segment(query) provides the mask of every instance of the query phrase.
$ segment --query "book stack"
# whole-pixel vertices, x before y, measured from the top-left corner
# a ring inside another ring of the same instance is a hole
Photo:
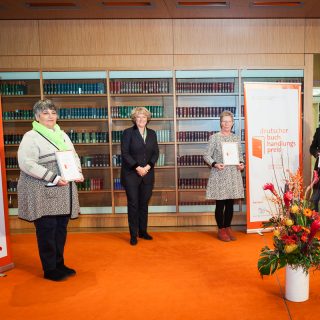
[[[0,94],[5,95],[24,95],[28,94],[28,87],[26,82],[24,81],[3,81],[1,82],[0,83]]]
[[[18,182],[17,179],[15,180],[7,180],[7,191],[10,192],[17,192],[17,186]]]
[[[89,106],[91,107],[76,107],[64,108],[60,108],[58,112],[59,114],[59,118],[63,120],[64,119],[107,119],[108,115],[108,111],[106,107],[93,107]]]
[[[177,81],[176,85],[176,89],[177,93],[233,93],[234,91],[234,82],[183,82]]]
[[[44,94],[47,95],[65,95],[96,94],[105,94],[106,90],[105,89],[105,83],[102,81],[92,81],[92,82],[88,80],[84,81],[76,81],[78,82],[70,81],[66,81],[62,82],[55,80],[50,81],[46,81],[43,86]]]
[[[94,154],[92,155],[80,156],[80,158],[81,166],[85,168],[92,167],[109,167],[109,156],[106,154]]]
[[[17,110],[9,111],[4,111],[2,115],[4,121],[5,120],[32,120],[34,117],[33,110],[21,109],[15,109]]]
[[[18,168],[18,161],[16,157],[5,157],[5,162],[6,168]]]
[[[212,134],[216,132],[213,131],[179,131],[181,132],[177,132],[177,141],[180,142],[207,142]]]
[[[108,132],[98,131],[100,132],[96,132],[90,131],[92,132],[87,132],[83,130],[79,132],[72,130],[68,131],[70,132],[66,132],[70,139],[74,144],[85,143],[105,143],[109,142],[109,134]]]
[[[121,131],[112,131],[112,142],[115,143],[120,143],[122,138],[123,132],[123,130],[119,130]]]
[[[130,80],[114,80],[110,82],[110,93],[113,94],[154,94],[169,93],[169,80],[138,80],[134,81]]]
[[[206,200],[202,201],[181,201],[180,200],[179,205],[188,206],[206,205],[214,205],[215,203],[215,201],[213,200]]]
[[[203,158],[203,155],[183,155],[177,157],[177,165],[180,166],[201,166],[206,165],[206,164]]]
[[[161,153],[160,152],[159,157],[156,163],[156,166],[161,167],[161,166],[165,166],[165,154]]]
[[[101,190],[105,189],[104,188],[104,179],[100,178],[88,178],[90,179],[85,179],[83,182],[77,183],[78,190],[81,191]]]
[[[4,137],[4,144],[7,145],[20,144],[21,141],[23,137],[23,134],[5,134]]]
[[[115,154],[117,155],[113,155],[112,158],[112,162],[114,167],[121,167],[122,163],[122,159],[121,154]]]
[[[186,106],[188,107],[177,107],[176,112],[177,117],[182,118],[192,118],[213,117],[219,117],[222,111],[231,111],[234,115],[236,111],[236,107],[200,107],[194,106],[196,107],[190,106]]]
[[[111,114],[112,118],[122,118],[127,119],[131,117],[131,114],[134,108],[138,107],[136,106],[113,106],[115,107],[111,107]],[[163,118],[164,116],[164,107],[162,106],[144,106],[145,108],[151,112],[152,119],[153,118]]]
[[[179,178],[178,181],[178,188],[181,189],[202,189],[206,188],[208,180],[207,178]]]
[[[156,130],[157,141],[160,142],[170,142],[171,140],[171,131],[169,130]]]
[[[124,190],[124,188],[121,183],[121,179],[119,178],[114,178],[114,190]]]

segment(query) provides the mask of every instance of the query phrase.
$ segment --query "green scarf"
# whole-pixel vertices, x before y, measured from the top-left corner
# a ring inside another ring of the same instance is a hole
[[[57,147],[60,151],[64,151],[69,149],[64,140],[64,135],[58,124],[55,124],[54,129],[54,131],[37,122],[38,121],[33,121],[32,125],[34,130],[38,132],[42,135]]]

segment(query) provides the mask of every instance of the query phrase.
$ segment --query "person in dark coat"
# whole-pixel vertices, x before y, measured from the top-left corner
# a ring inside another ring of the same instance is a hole
[[[316,160],[314,168],[314,176],[315,174],[318,178],[319,177],[320,171],[319,165],[320,145],[320,127],[318,128],[317,128],[315,133],[309,150],[312,156],[313,155],[316,159]],[[313,185],[313,193],[311,199],[311,200],[314,204],[314,210],[318,212],[319,210],[320,190],[320,183],[317,178],[317,182]]]
[[[121,147],[122,162],[121,173],[121,182],[125,189],[127,198],[128,219],[130,234],[130,245],[137,245],[137,237],[147,240],[152,240],[152,236],[147,232],[148,214],[148,204],[151,197],[154,183],[154,168],[159,156],[159,150],[156,133],[153,129],[146,128],[151,118],[151,114],[145,107],[136,107],[131,114],[131,118],[134,125],[130,128],[124,130],[122,138]]]

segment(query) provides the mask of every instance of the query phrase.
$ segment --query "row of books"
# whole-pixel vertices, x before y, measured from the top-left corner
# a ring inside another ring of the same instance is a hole
[[[124,188],[121,183],[121,179],[119,178],[114,178],[114,184],[113,182],[114,190],[123,190]]]
[[[29,109],[15,109],[17,110],[5,111],[2,113],[3,120],[30,120],[34,119],[34,115],[33,110]]]
[[[108,109],[105,107],[73,107],[71,108],[60,108],[58,112],[60,120],[61,119],[107,119],[108,115]]]
[[[68,132],[66,132],[72,142],[72,143],[76,144],[83,143],[108,143],[109,141],[109,133],[107,132],[102,131],[96,132],[88,132],[84,130],[81,132],[79,132],[72,130]]]
[[[177,141],[180,142],[207,142],[212,134],[216,132],[214,131],[179,131],[181,132],[177,132]]]
[[[18,181],[17,179],[15,180],[7,180],[7,191],[10,192],[17,192],[17,187]]]
[[[126,119],[131,117],[131,115],[132,111],[138,106],[114,106],[116,107],[111,107],[111,114],[112,118],[124,118]],[[162,106],[144,106],[145,108],[151,112],[151,116],[154,118],[163,118],[164,116],[164,107]]]
[[[213,200],[206,200],[202,201],[180,201],[179,204],[181,206],[189,206],[206,205],[214,205],[215,203],[215,201]]]
[[[169,93],[169,80],[139,80],[135,81],[129,80],[114,80],[110,82],[110,93],[113,94],[154,94]]]
[[[5,164],[6,168],[18,168],[18,159],[15,157],[5,157]]]
[[[193,107],[189,106],[187,107],[177,107],[176,112],[177,117],[185,118],[194,117],[192,118],[209,117],[219,117],[222,112],[225,111],[229,111],[233,113],[234,115],[236,112],[236,107]]]
[[[106,154],[94,154],[92,155],[80,156],[80,158],[81,166],[85,168],[94,167],[109,167],[109,156]]]
[[[176,86],[176,92],[179,93],[233,93],[234,91],[235,86],[234,82],[183,82],[177,81]]]
[[[21,141],[23,137],[23,134],[5,134],[4,137],[4,144],[7,145],[20,144]]]
[[[177,157],[177,165],[180,166],[201,166],[206,164],[203,158],[203,155],[183,155]]]
[[[121,167],[122,163],[122,158],[120,154],[117,154],[112,156],[112,163],[114,167]],[[157,161],[156,166],[165,166],[165,154],[161,153],[160,153]]]
[[[179,178],[178,181],[178,188],[181,189],[202,189],[206,188],[208,182],[208,178]]]
[[[171,140],[171,131],[169,130],[158,130],[156,131],[157,141],[160,142],[170,142]],[[123,135],[123,130],[118,130],[120,131],[112,131],[112,142],[115,143],[120,143]]]
[[[103,190],[104,188],[104,179],[100,178],[88,178],[83,181],[84,182],[77,183],[77,187],[79,191],[84,191],[99,190]]]
[[[43,85],[44,95],[69,95],[92,94],[106,94],[106,87],[104,82],[98,81],[91,82],[87,80],[85,81],[66,81],[62,82],[57,80],[50,81],[46,81]]]
[[[26,82],[24,81],[1,81],[0,84],[0,94],[5,95],[26,95],[28,92],[28,87]]]

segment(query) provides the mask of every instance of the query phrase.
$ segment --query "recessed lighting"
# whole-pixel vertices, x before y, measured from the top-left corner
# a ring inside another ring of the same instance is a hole
[[[120,2],[114,1],[106,1],[101,4],[107,7],[148,7],[152,6],[152,3],[148,1],[136,1],[132,2],[126,1],[118,1]]]
[[[252,4],[252,6],[257,7],[294,7],[301,6],[303,5],[303,1],[253,1]]]
[[[229,2],[225,1],[178,1],[177,4],[178,6],[185,7],[195,7],[193,6],[202,7],[230,7],[230,6]]]
[[[45,8],[57,8],[74,7],[78,6],[74,3],[70,2],[25,2],[26,6],[32,8],[40,8],[38,9]]]

